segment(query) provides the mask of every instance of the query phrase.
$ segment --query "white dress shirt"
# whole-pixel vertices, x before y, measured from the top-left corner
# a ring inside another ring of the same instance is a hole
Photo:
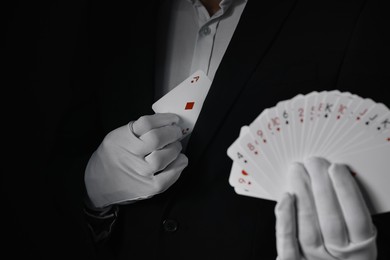
[[[162,35],[163,43],[158,50],[158,54],[156,92],[156,100],[172,89],[188,77],[194,72],[199,69],[203,70],[212,81],[216,72],[231,39],[246,4],[247,0],[222,0],[220,4],[220,10],[210,17],[209,13],[199,0],[173,0],[171,5],[166,7],[169,14],[170,19],[164,35]]]

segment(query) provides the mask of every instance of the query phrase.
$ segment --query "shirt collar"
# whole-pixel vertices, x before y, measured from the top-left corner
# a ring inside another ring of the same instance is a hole
[[[225,14],[228,9],[236,2],[238,2],[238,0],[222,0],[219,5],[220,5],[221,9],[215,13],[212,17],[209,17],[208,13],[203,5],[200,0],[185,0],[188,2],[195,8],[199,20],[198,20],[200,27],[213,21]],[[240,0],[246,2],[248,1],[246,0]],[[205,11],[200,11],[202,9]]]
[[[221,15],[227,11],[232,4],[232,3],[236,1],[237,0],[222,0],[219,5],[220,5],[221,9],[216,14],[221,12]],[[201,0],[185,0],[190,3],[195,7],[198,7],[204,5],[199,1]],[[247,2],[247,0],[244,0],[244,2]]]

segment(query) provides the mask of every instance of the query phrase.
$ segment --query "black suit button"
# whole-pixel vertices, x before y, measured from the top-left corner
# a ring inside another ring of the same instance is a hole
[[[176,231],[178,227],[178,223],[175,220],[171,219],[167,219],[163,221],[163,227],[164,231],[169,232],[174,232]]]

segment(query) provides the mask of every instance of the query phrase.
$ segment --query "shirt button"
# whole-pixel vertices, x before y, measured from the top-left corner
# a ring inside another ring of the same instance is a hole
[[[211,32],[211,31],[210,27],[205,27],[202,29],[202,33],[205,35],[209,35]]]
[[[176,231],[178,227],[178,223],[175,220],[171,219],[167,219],[163,221],[163,227],[164,231],[169,232],[174,232]]]

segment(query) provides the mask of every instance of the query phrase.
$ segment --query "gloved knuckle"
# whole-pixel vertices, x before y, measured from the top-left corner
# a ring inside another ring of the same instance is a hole
[[[147,177],[153,174],[153,170],[151,169],[149,168],[151,167],[145,166],[144,167],[140,167],[135,171],[140,175],[146,177]]]
[[[184,166],[186,167],[188,165],[189,161],[188,157],[184,154],[180,153],[182,154],[179,154],[179,156],[182,161]]]
[[[162,182],[156,181],[156,180],[155,178],[154,185],[153,184],[155,191],[159,192],[164,190],[165,188],[164,184]]]
[[[161,168],[162,163],[161,160],[155,160],[154,162],[149,165],[151,171],[154,173],[158,172]]]
[[[101,144],[101,146],[103,149],[104,150],[111,150],[113,146],[114,142],[116,138],[116,134],[115,132],[111,132],[107,134],[103,140]]]
[[[175,130],[176,135],[176,139],[178,139],[182,137],[183,135],[182,129],[177,125],[173,125],[171,126],[175,128],[174,132]]]
[[[180,152],[181,151],[183,147],[182,148],[182,143],[180,141],[176,141],[175,144],[178,152]]]
[[[152,124],[151,117],[149,116],[142,116],[136,121],[139,123],[136,123],[144,129],[152,129]]]
[[[169,150],[170,150],[171,155],[175,158],[177,158],[179,154],[182,149],[182,146],[180,142],[176,141],[177,142],[172,143],[172,145],[171,145]]]
[[[158,148],[161,142],[160,138],[161,139],[159,134],[155,131],[151,131],[148,135],[147,142],[147,144],[150,148],[154,150]]]
[[[323,243],[322,242],[322,241],[317,238],[317,236],[309,235],[305,236],[300,236],[299,239],[301,245],[305,248],[316,248]]]

